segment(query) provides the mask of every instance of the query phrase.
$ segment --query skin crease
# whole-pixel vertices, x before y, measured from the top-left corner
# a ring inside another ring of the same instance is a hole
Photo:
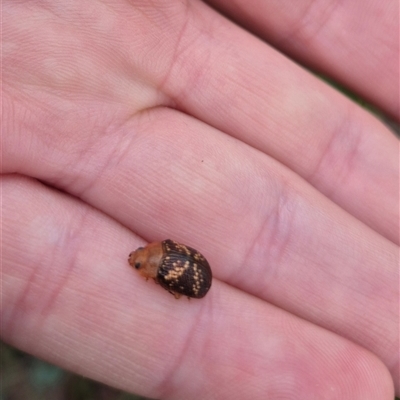
[[[399,386],[398,351],[399,175],[398,140],[374,117],[284,56],[285,50],[297,60],[316,67],[365,96],[386,113],[399,118],[392,100],[398,96],[398,54],[396,22],[392,15],[397,2],[340,2],[299,2],[299,8],[287,9],[274,2],[214,2],[224,13],[259,35],[259,39],[200,1],[159,1],[29,2],[3,1],[2,238],[2,269],[1,338],[9,344],[75,372],[128,391],[159,399],[298,399],[391,400]],[[206,297],[198,301],[176,300],[167,292],[143,280],[126,262],[127,255],[137,247],[169,237],[193,247],[204,253],[213,270],[213,285]],[[354,56],[351,65],[343,60],[346,52]],[[359,26],[361,8],[367,29]],[[282,17],[269,22],[274,11]],[[278,24],[284,17],[293,24]],[[269,38],[281,52],[268,45]],[[295,39],[279,42],[281,36]]]

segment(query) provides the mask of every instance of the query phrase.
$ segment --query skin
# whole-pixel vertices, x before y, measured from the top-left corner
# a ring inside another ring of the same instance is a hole
[[[121,389],[160,399],[294,398],[298,399],[391,400],[399,387],[398,330],[399,196],[399,140],[374,116],[298,65],[303,63],[340,82],[398,120],[399,77],[398,1],[299,1],[293,8],[276,1],[213,1],[220,13],[199,1],[24,1],[4,0],[3,6],[2,90],[2,267],[1,340],[63,367]],[[146,282],[126,262],[127,255],[137,247],[169,237],[196,248],[205,255],[213,269],[213,287],[204,299],[188,303]]]

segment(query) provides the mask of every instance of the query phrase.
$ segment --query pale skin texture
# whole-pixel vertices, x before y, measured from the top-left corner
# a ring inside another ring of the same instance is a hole
[[[3,1],[2,240],[2,271],[1,334],[4,341],[65,368],[125,390],[160,399],[295,399],[392,400],[398,381],[399,143],[393,134],[373,116],[284,56],[282,52],[339,80],[398,120],[398,1],[298,1],[295,8],[280,1],[239,0],[213,2],[221,13],[198,1]],[[137,247],[169,237],[200,250],[213,268],[213,286],[204,300],[176,299],[153,282],[147,282],[127,264],[127,255]],[[239,22],[235,24],[223,17],[224,13]]]

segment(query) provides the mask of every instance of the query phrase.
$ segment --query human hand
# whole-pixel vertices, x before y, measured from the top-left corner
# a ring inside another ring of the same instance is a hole
[[[163,399],[274,399],[393,399],[393,379],[398,387],[398,141],[377,119],[249,33],[200,2],[71,1],[3,2],[3,130],[2,195],[3,205],[2,338],[10,344],[73,371],[128,391]],[[288,9],[281,4],[221,3],[220,7],[238,7],[225,12],[240,15],[241,23],[303,62],[316,67],[347,84],[394,116],[398,109],[398,48],[394,31],[396,2],[366,2],[314,4],[309,10],[304,2]],[[170,237],[198,249],[209,259],[215,277],[210,291],[203,300],[178,300],[153,283],[143,281],[127,264],[127,255],[141,244]]]

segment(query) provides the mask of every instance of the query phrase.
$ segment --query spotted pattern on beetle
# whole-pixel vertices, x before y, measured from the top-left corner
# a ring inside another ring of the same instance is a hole
[[[161,263],[157,276],[157,280],[160,285],[169,290],[175,292],[191,297],[199,298],[204,296],[210,288],[212,276],[210,267],[206,259],[196,250],[190,247],[178,243],[171,240],[165,240],[163,244],[168,257],[165,257],[165,261]]]
[[[129,264],[139,272],[146,280],[152,278],[164,288],[178,298],[182,295],[197,298],[203,298],[211,287],[212,279],[212,273],[209,264],[203,255],[196,250],[190,247],[168,239],[161,242],[157,242],[151,243],[144,247],[140,247],[129,254]]]

